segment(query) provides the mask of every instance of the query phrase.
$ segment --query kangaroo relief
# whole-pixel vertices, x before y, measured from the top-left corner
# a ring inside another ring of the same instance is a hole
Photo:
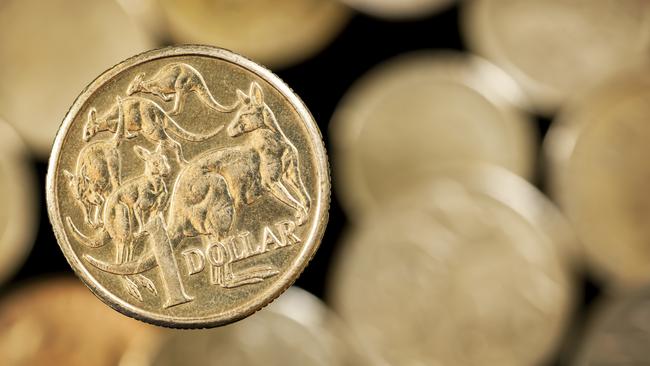
[[[326,157],[317,127],[307,109],[286,85],[265,69],[227,51],[201,46],[186,46],[193,51],[183,55],[172,52],[168,61],[154,57],[168,51],[158,50],[132,58],[96,80],[74,103],[56,140],[48,178],[48,206],[57,237],[70,263],[103,300],[125,313],[156,324],[189,327],[221,325],[245,317],[276,297],[295,279],[313,255],[323,233],[329,199],[329,179]],[[210,92],[216,90],[233,104],[220,104]],[[197,131],[176,122],[191,120]],[[214,111],[231,114],[216,116],[226,118],[217,123]],[[202,103],[184,103],[194,95]],[[166,113],[164,101],[175,105]],[[199,71],[211,72],[207,81]]]
[[[167,102],[174,100],[173,109],[168,113],[171,115],[177,115],[181,113],[186,99],[190,93],[195,93],[203,103],[215,111],[227,113],[236,109],[236,104],[232,106],[223,106],[215,100],[208,88],[201,74],[193,67],[184,63],[171,63],[164,66],[160,69],[149,79],[145,80],[145,73],[141,73],[137,75],[128,87],[126,94],[130,96],[137,93],[148,93],[156,96]]]
[[[203,135],[193,133],[184,129],[179,125],[156,103],[148,99],[140,97],[124,97],[121,102],[122,106],[126,138],[132,139],[140,134],[148,140],[161,146],[169,152],[175,154],[178,162],[185,162],[182,153],[182,146],[178,141],[170,136],[168,132],[181,139],[193,142],[200,142],[212,138],[222,130],[223,126],[217,127],[213,132]],[[84,140],[89,141],[96,133],[107,131],[113,133],[117,133],[117,122],[120,115],[118,104],[115,104],[99,117],[95,109],[91,109],[84,127]]]

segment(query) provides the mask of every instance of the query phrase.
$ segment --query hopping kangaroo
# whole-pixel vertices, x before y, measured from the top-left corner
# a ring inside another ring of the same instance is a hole
[[[168,102],[174,99],[174,104],[172,110],[168,113],[171,115],[177,115],[181,113],[186,99],[191,92],[195,93],[201,101],[215,111],[227,113],[235,110],[237,105],[229,106],[224,106],[217,102],[212,95],[200,73],[193,67],[184,63],[171,63],[164,66],[160,69],[148,80],[144,79],[145,73],[138,74],[127,88],[127,95],[132,95],[136,93],[148,93],[157,96],[163,100]]]
[[[99,141],[88,144],[80,151],[76,166],[75,174],[64,169],[63,173],[68,180],[69,186],[75,199],[82,205],[84,216],[84,222],[94,228],[100,227],[103,223],[100,216],[106,197],[121,184],[121,160],[120,153],[118,148],[124,136],[124,123],[120,97],[117,97],[118,109],[118,120],[115,134],[110,140]]]
[[[68,216],[67,221],[69,228],[79,241],[90,247],[100,247],[111,241],[115,244],[116,254],[115,263],[120,264],[132,260],[133,248],[134,244],[141,236],[143,227],[150,218],[163,211],[166,205],[168,193],[164,180],[172,171],[166,157],[161,151],[160,145],[153,153],[140,146],[135,146],[134,151],[145,163],[144,174],[125,182],[107,198],[103,213],[104,227],[92,238],[86,236],[77,229]],[[126,289],[137,298],[142,299],[136,284],[130,279],[124,276]],[[134,279],[151,290],[154,286],[145,278],[139,276]]]
[[[148,140],[161,146],[166,150],[175,153],[178,163],[185,163],[180,143],[170,136],[168,132],[187,141],[198,142],[206,140],[216,135],[222,130],[223,126],[208,134],[202,135],[189,132],[181,127],[154,102],[148,99],[139,97],[127,97],[122,99],[122,114],[118,104],[113,106],[101,116],[97,118],[97,112],[94,108],[89,111],[87,121],[84,127],[83,136],[84,141],[88,141],[99,132],[107,131],[117,133],[118,120],[123,114],[124,122],[125,138],[135,138],[140,132]]]
[[[241,106],[232,122],[227,126],[227,134],[232,137],[245,136],[245,141],[239,149],[243,155],[251,155],[249,168],[255,168],[256,172],[249,172],[250,175],[258,176],[262,189],[269,192],[276,198],[296,211],[296,218],[299,225],[304,224],[308,216],[311,201],[303,183],[300,173],[298,154],[297,150],[279,127],[275,116],[264,100],[262,89],[256,82],[251,82],[248,95],[237,89],[237,93]],[[203,169],[220,171],[226,167],[224,176],[229,177],[227,166],[231,159],[224,159],[217,153],[213,159],[207,161]]]

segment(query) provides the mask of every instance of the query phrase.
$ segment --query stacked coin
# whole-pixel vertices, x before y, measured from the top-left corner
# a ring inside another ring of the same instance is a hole
[[[535,147],[537,140],[531,121],[516,107],[522,103],[522,95],[515,82],[506,74],[488,62],[472,56],[454,52],[422,52],[399,57],[373,69],[352,87],[338,107],[330,127],[335,180],[343,204],[353,221],[372,209],[383,200],[389,199],[427,179],[428,172],[439,164],[451,161],[475,162],[481,161],[505,167],[529,179],[534,173]]]
[[[39,0],[11,0],[0,3],[0,94],[0,112],[15,127],[31,149],[44,161],[49,155],[54,136],[70,104],[88,82],[104,70],[126,57],[153,47],[149,39],[122,10],[114,0],[53,0],[44,2]]]
[[[559,115],[545,141],[545,147],[553,195],[561,205],[571,220],[584,245],[586,257],[590,265],[602,279],[615,285],[638,286],[650,281],[650,234],[646,221],[650,214],[650,199],[646,193],[648,177],[650,172],[646,159],[649,150],[650,128],[648,121],[650,114],[650,78],[646,68],[619,75],[579,98]]]
[[[322,302],[303,290],[296,288],[291,288],[279,299],[267,308],[252,316],[236,324],[224,328],[194,331],[178,331],[169,333],[162,340],[146,365],[159,366],[202,365],[239,365],[243,366],[264,365],[302,366],[319,365],[362,365],[367,364],[359,355],[341,324]]]
[[[419,365],[521,365],[537,364],[547,358],[557,345],[565,326],[571,306],[573,291],[569,274],[558,248],[568,244],[571,237],[560,215],[544,197],[525,181],[504,170],[487,166],[455,165],[441,170],[424,185],[393,201],[370,216],[349,235],[337,260],[334,275],[330,283],[330,293],[335,308],[369,347],[381,353],[390,364]]]
[[[33,283],[5,298],[0,304],[0,363],[7,366],[84,365],[111,366],[118,365],[130,349],[157,336],[157,329],[131,319],[120,316],[102,303],[74,278],[58,278]]]
[[[647,60],[650,47],[650,6],[647,1],[624,0],[473,0],[463,4],[464,33],[471,49],[500,65],[515,77],[529,95],[532,109],[547,114],[553,113],[573,95],[587,90],[618,71]]]

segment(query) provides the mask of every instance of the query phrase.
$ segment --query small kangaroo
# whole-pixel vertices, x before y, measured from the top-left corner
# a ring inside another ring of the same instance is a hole
[[[123,115],[124,120],[125,138],[136,138],[140,132],[148,141],[161,146],[165,149],[174,153],[179,163],[186,163],[182,153],[182,148],[179,142],[170,136],[168,132],[187,141],[197,142],[204,141],[216,135],[222,130],[223,126],[208,134],[202,135],[189,132],[181,127],[154,102],[148,99],[140,97],[127,97],[122,99],[122,105],[123,113],[120,112],[120,107],[117,103],[98,118],[97,112],[94,108],[89,111],[87,121],[84,127],[83,134],[84,141],[88,141],[99,132],[107,131],[117,133],[118,119]]]
[[[127,89],[127,95],[131,96],[136,93],[148,93],[157,96],[163,100],[168,102],[174,99],[174,104],[172,110],[168,112],[171,115],[177,115],[181,113],[185,102],[190,93],[194,92],[202,102],[215,111],[227,113],[235,110],[237,106],[223,106],[215,100],[208,88],[205,81],[200,73],[193,67],[184,63],[171,63],[162,67],[148,80],[144,79],[145,73],[138,74],[130,84]]]
[[[101,226],[102,222],[100,216],[106,196],[121,185],[121,160],[120,153],[118,148],[124,136],[124,126],[121,99],[118,95],[117,100],[119,113],[115,136],[109,140],[99,141],[87,145],[80,151],[76,166],[75,174],[64,169],[63,174],[68,180],[70,189],[75,199],[82,205],[85,223],[94,228]]]
[[[115,263],[121,264],[132,260],[133,248],[134,244],[140,237],[144,226],[148,219],[163,211],[167,203],[168,193],[164,179],[171,173],[171,168],[160,147],[151,152],[140,146],[134,146],[134,150],[137,156],[145,162],[144,175],[126,181],[106,199],[103,214],[104,225],[94,238],[88,237],[79,231],[74,225],[71,219],[67,218],[69,228],[79,241],[90,247],[100,247],[112,240],[115,244],[116,254]],[[143,300],[137,288],[137,284],[128,277],[124,277],[126,289],[138,299]],[[154,286],[147,278],[135,277],[149,289]]]

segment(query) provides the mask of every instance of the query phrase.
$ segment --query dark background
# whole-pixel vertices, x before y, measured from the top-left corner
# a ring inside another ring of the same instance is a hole
[[[340,99],[351,85],[368,70],[386,60],[406,52],[425,49],[443,49],[466,50],[459,29],[458,6],[421,20],[393,22],[380,20],[359,14],[354,15],[349,23],[332,43],[315,56],[295,66],[275,71],[304,101],[314,116],[329,147],[327,132],[329,121]],[[4,289],[3,293],[29,280],[63,273],[74,275],[57,244],[47,215],[44,184],[47,167],[46,162],[34,161],[40,185],[40,225],[37,240],[27,262]],[[339,205],[334,190],[330,212],[330,219],[324,239],[316,256],[295,284],[322,298],[326,298],[327,274],[332,257],[336,252],[339,239],[346,224],[346,218]],[[578,280],[578,299],[572,324],[552,365],[566,365],[579,343],[591,305],[600,294],[600,287],[581,270]],[[537,117],[536,122],[543,137],[551,120]],[[535,183],[543,190],[543,173],[539,171]]]

